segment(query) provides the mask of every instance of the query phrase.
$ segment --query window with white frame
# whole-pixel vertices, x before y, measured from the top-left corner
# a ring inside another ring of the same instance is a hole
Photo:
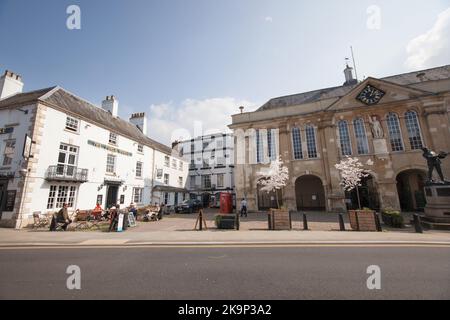
[[[312,125],[308,125],[305,127],[306,137],[307,148],[308,154],[308,158],[317,158],[318,156],[317,152],[316,139],[315,130],[313,126]]]
[[[176,159],[172,159],[172,168],[175,169],[177,168],[177,160]]]
[[[107,160],[106,171],[108,173],[113,174],[115,173],[116,161],[116,156],[111,154],[108,154],[107,156]]]
[[[110,132],[109,137],[109,143],[113,145],[117,145],[117,134],[116,134],[112,132]]]
[[[143,163],[141,162],[136,162],[136,171],[135,171],[137,179],[138,178],[142,178],[142,173]]]
[[[398,151],[402,151],[404,150],[401,132],[399,120],[397,114],[393,113],[389,113],[386,118],[387,120],[387,124],[390,140],[391,147],[393,152]]]
[[[12,161],[14,157],[15,151],[16,140],[8,140],[6,141],[5,142],[4,155],[3,162],[3,166],[8,166],[12,164]]]
[[[77,186],[62,185],[56,186],[58,185],[51,185],[49,190],[49,194],[47,204],[47,209],[58,209],[63,207],[64,203],[67,203],[68,207],[72,209],[75,205],[75,202],[77,190]]]
[[[169,174],[164,174],[164,184],[168,185],[169,183]]]
[[[259,163],[263,163],[264,159],[263,144],[263,143],[260,130],[258,128],[256,131],[256,161],[259,165]]]
[[[170,165],[170,158],[169,156],[165,156],[164,161],[164,165],[167,167],[171,166]]]
[[[299,127],[293,127],[292,130],[292,139],[294,155],[294,159],[297,160],[303,159],[302,141],[301,136],[301,131]]]
[[[183,161],[179,160],[179,171],[183,171]]]
[[[137,149],[137,150],[139,153],[143,153],[144,149],[144,146],[142,144],[138,144]]]
[[[55,204],[55,200],[56,196],[57,186],[53,185],[51,185],[49,191],[49,193],[47,205],[47,209],[53,209]]]
[[[210,189],[211,187],[211,176],[209,175],[202,175],[202,188],[205,189]]]
[[[191,189],[195,189],[197,188],[196,181],[196,176],[190,176],[190,187]]]
[[[419,121],[418,122],[418,117],[416,112],[410,110],[405,113],[405,120],[409,138],[410,145],[412,150],[422,149],[423,147],[422,137],[421,132]]]
[[[178,183],[180,187],[183,187],[183,177],[178,177]]]
[[[161,169],[157,169],[156,176],[157,174],[157,179],[161,179],[163,176],[163,170]]]
[[[143,201],[143,193],[144,189],[142,188],[133,188],[133,202],[137,204],[142,203]]]
[[[219,188],[223,188],[224,186],[224,174],[218,174],[217,177],[217,187]]]
[[[357,146],[357,151],[359,155],[369,154],[369,149],[368,144],[367,137],[365,129],[364,120],[361,118],[355,118],[353,122],[354,130]]]
[[[75,118],[68,116],[66,118],[66,123],[65,128],[70,131],[77,132],[78,132],[79,128],[79,120]]]
[[[341,154],[344,156],[348,156],[352,155],[352,150],[349,132],[348,125],[347,121],[343,120],[342,120],[338,122],[339,135],[341,150]]]

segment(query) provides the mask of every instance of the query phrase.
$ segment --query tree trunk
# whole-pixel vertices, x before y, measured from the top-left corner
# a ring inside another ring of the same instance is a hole
[[[359,192],[359,188],[357,185],[356,189],[357,193],[358,207],[360,211],[361,209],[360,196]]]

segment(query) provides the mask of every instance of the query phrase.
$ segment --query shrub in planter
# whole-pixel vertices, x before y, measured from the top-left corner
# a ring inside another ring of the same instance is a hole
[[[392,227],[397,228],[403,228],[404,224],[404,220],[402,215],[400,211],[396,210],[389,209],[385,209],[382,213],[382,219],[385,224]]]
[[[218,229],[235,229],[235,221],[236,219],[234,215],[226,214],[227,215],[221,214],[215,216],[215,224]]]

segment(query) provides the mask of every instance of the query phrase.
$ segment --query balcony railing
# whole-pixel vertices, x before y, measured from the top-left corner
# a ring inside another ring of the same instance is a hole
[[[46,180],[51,181],[62,181],[83,182],[88,182],[88,169],[81,169],[74,166],[66,165],[57,165],[55,166],[49,166],[46,175]]]

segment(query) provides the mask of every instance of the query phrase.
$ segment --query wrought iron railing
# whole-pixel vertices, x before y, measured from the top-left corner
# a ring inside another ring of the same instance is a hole
[[[88,182],[88,169],[83,169],[68,165],[57,165],[55,166],[49,166],[46,175],[46,179],[50,181],[65,181],[84,182]]]

